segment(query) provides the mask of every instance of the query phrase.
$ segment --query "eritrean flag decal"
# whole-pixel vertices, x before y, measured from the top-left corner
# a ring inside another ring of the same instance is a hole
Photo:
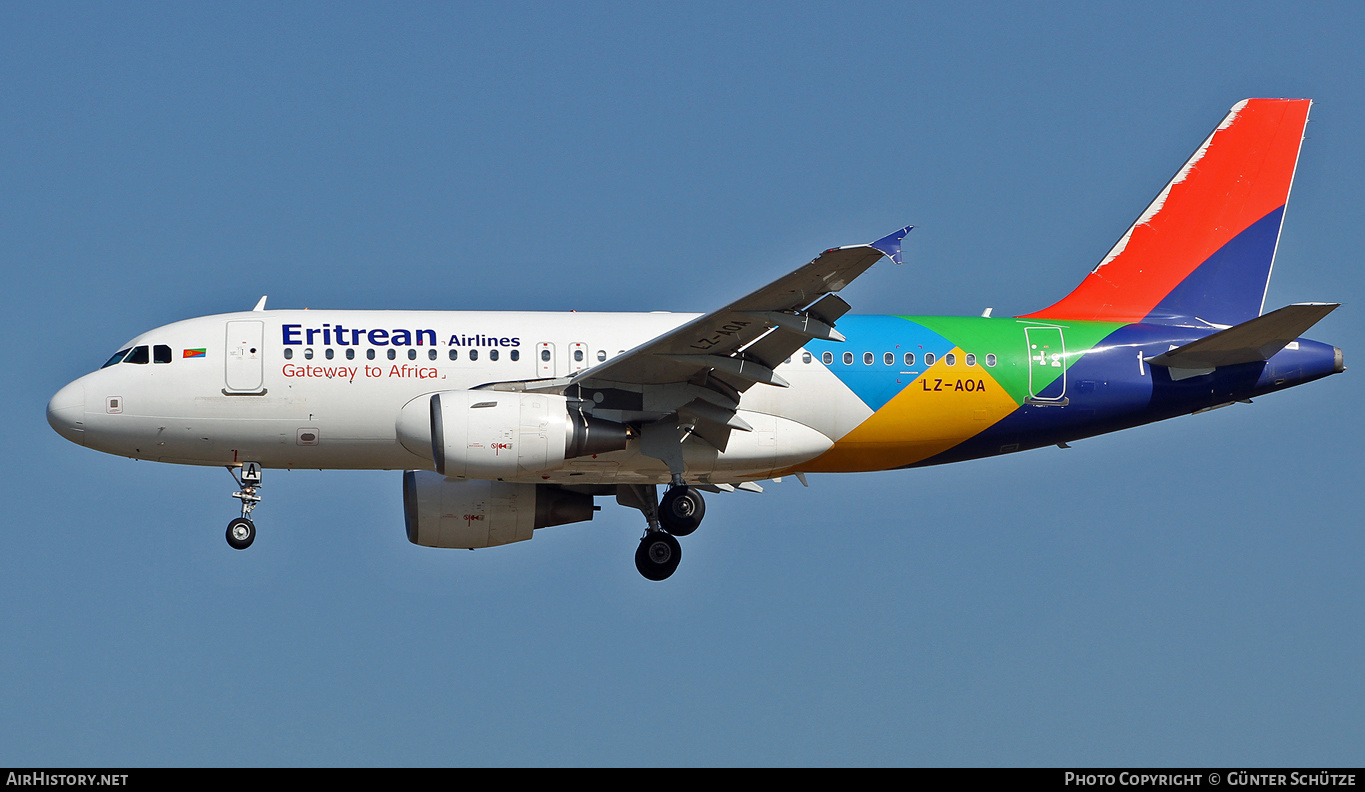
[[[197,358],[206,356],[206,348],[199,348],[197,349],[184,349],[182,357],[185,358]]]

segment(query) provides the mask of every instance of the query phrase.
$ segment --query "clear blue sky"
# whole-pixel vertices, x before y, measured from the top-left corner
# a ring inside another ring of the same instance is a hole
[[[1365,759],[1365,536],[1361,529],[1365,86],[1360,75],[1361,10],[1356,3],[1087,3],[914,5],[907,3],[28,3],[0,5],[0,314],[8,360],[0,480],[0,765],[1360,765]],[[775,483],[762,495],[713,496],[677,575],[662,585],[642,580],[632,565],[641,516],[607,502],[594,522],[548,529],[524,544],[475,552],[418,549],[404,538],[399,473],[268,472],[252,550],[230,551],[222,530],[237,508],[226,471],[135,462],[75,447],[45,425],[46,399],[141,331],[184,317],[250,308],[263,293],[274,307],[707,311],[837,245],[865,242],[912,222],[904,267],[883,262],[843,294],[862,313],[1010,314],[1045,307],[1080,280],[1235,102],[1251,95],[1316,99],[1267,305],[1314,300],[1345,303],[1311,333],[1346,350],[1347,374],[1240,406],[1051,449],[941,468]]]

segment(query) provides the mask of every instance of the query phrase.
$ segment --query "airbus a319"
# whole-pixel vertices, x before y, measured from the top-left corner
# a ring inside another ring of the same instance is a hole
[[[899,263],[906,227],[868,244],[833,248],[782,278],[707,314],[266,310],[264,297],[254,310],[190,319],[150,330],[121,346],[105,365],[62,388],[46,407],[49,424],[71,442],[111,454],[170,463],[227,467],[237,480],[241,514],[227,525],[227,542],[239,550],[252,544],[263,469],[401,469],[406,533],[412,543],[437,548],[485,548],[530,539],[538,528],[591,520],[599,497],[641,511],[646,526],[635,556],[644,577],[662,581],[678,568],[683,538],[702,524],[706,493],[760,489],[759,481],[806,474],[886,470],[949,463],[1048,446],[1240,402],[1344,371],[1340,349],[1299,337],[1338,305],[1304,302],[1262,312],[1310,104],[1307,100],[1255,99],[1238,102],[1131,227],[1070,294],[1049,307],[1018,317],[855,316],[838,293],[883,257]]]

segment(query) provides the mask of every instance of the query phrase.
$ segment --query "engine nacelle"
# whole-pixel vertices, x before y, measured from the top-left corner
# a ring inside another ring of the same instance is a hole
[[[430,395],[428,420],[422,420],[423,404],[418,399],[406,406],[398,421],[399,438],[413,452],[429,449],[437,471],[452,478],[516,479],[558,469],[569,459],[624,449],[630,436],[628,426],[583,415],[581,411],[571,408],[567,398],[558,395],[499,391],[446,391]]]
[[[428,547],[449,548],[483,548],[530,539],[536,528],[591,520],[595,510],[592,496],[565,490],[553,485],[512,483],[474,479],[452,480],[428,471],[405,471],[403,483],[404,511],[407,535],[412,543]]]

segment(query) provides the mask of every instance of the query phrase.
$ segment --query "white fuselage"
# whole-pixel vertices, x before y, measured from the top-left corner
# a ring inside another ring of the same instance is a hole
[[[429,394],[499,383],[563,378],[610,359],[694,318],[694,314],[271,310],[207,316],[169,324],[138,336],[120,349],[146,349],[147,361],[111,364],[73,382],[53,399],[54,426],[71,440],[108,453],[172,463],[229,466],[252,460],[270,468],[365,469],[433,469],[432,455],[400,443],[396,426],[405,408],[425,412]],[[689,478],[756,479],[816,456],[872,413],[822,365],[799,354],[780,370],[792,387],[755,386],[742,395],[741,414],[754,431],[735,433],[724,454],[689,444]],[[561,470],[534,477],[534,481],[598,483],[667,480],[667,467],[632,444],[627,450],[572,461]]]

